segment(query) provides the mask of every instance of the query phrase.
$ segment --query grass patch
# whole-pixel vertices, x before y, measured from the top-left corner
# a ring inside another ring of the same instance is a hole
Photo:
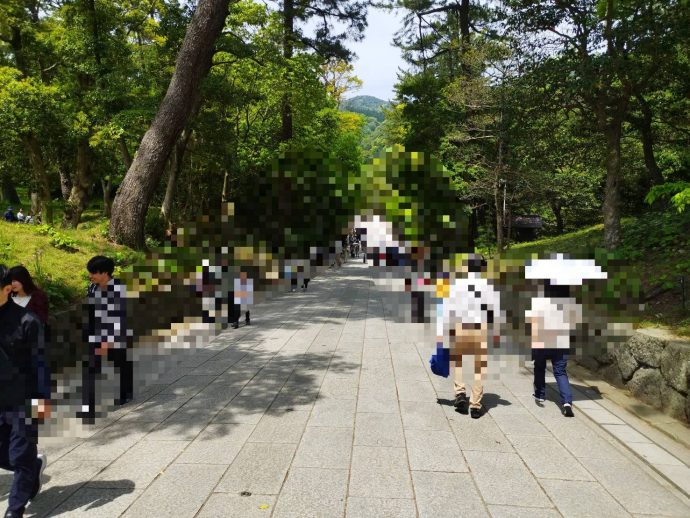
[[[647,302],[637,325],[643,327],[664,327],[681,336],[690,336],[690,211],[681,214],[670,212],[646,214],[639,218],[627,218],[622,221],[622,244],[615,254],[616,259],[621,261],[624,274],[631,282],[640,282],[644,296],[655,296]],[[503,256],[507,258],[526,258],[535,253],[541,256],[551,253],[564,252],[595,257],[603,253],[603,225],[599,224],[563,235],[514,245]],[[685,278],[686,308],[682,307],[681,277]]]
[[[37,284],[48,293],[52,311],[60,310],[83,297],[88,283],[88,277],[85,266],[89,259],[95,255],[106,255],[112,257],[117,264],[116,275],[118,270],[143,259],[144,255],[133,251],[126,247],[113,244],[106,239],[108,220],[100,215],[98,208],[89,210],[85,213],[84,222],[76,229],[65,229],[44,225],[38,226],[0,221],[0,262],[10,267],[21,264],[28,268]]]

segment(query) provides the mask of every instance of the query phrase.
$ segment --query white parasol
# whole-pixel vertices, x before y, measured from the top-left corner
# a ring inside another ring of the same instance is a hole
[[[561,254],[557,254],[555,258],[530,260],[526,265],[525,274],[525,279],[547,279],[554,285],[581,285],[584,279],[606,279],[608,274],[595,264],[594,260],[588,259],[574,259],[566,258]]]

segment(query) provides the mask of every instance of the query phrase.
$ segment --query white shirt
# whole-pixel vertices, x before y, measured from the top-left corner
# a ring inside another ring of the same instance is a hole
[[[499,293],[479,272],[470,272],[466,278],[456,279],[449,289],[449,295],[443,302],[440,316],[437,320],[437,336],[445,336],[444,327],[453,323],[487,324],[489,319],[488,314],[490,310],[494,313],[493,322],[498,325],[506,320],[501,310]]]
[[[582,322],[582,308],[574,298],[564,298],[534,297],[530,309],[525,312],[526,319],[535,318],[539,319],[536,341],[544,342],[544,348],[570,349],[570,335],[577,325]]]
[[[13,299],[14,302],[22,307],[26,307],[31,299],[31,295],[26,295],[28,296],[14,296]]]
[[[253,279],[249,278],[243,282],[239,277],[234,280],[234,304],[245,304],[249,305],[253,304]]]

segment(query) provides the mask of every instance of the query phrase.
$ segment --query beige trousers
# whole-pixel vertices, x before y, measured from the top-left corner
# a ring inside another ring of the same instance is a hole
[[[462,379],[462,357],[465,355],[474,355],[474,369],[475,379],[470,396],[470,408],[481,408],[481,402],[483,394],[483,378],[486,373],[488,358],[487,333],[487,327],[484,323],[478,328],[471,328],[458,323],[455,328],[455,335],[452,343],[450,359],[455,362],[454,373],[454,388],[456,396],[461,393],[466,393],[466,386]]]

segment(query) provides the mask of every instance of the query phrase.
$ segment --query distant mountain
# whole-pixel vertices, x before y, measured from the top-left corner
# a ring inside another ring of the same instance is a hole
[[[388,102],[372,96],[361,95],[342,101],[340,109],[343,111],[348,111],[362,114],[363,115],[374,118],[379,122],[384,121],[384,114],[382,108],[388,105]]]

